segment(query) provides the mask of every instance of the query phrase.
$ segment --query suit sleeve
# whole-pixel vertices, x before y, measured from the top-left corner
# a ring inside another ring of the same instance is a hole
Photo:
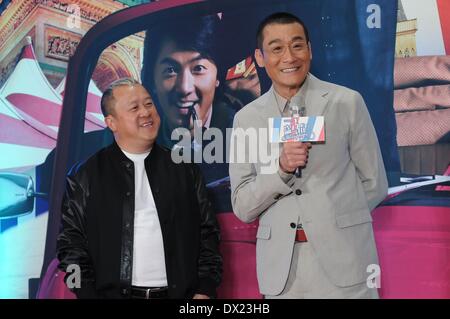
[[[366,197],[369,209],[372,210],[386,197],[387,193],[388,183],[379,144],[373,124],[366,106],[363,99],[359,93],[355,92],[351,99],[355,109],[350,119],[350,155],[362,184]]]
[[[76,294],[78,299],[98,298],[95,287],[94,271],[87,247],[86,218],[85,214],[86,202],[86,192],[76,178],[68,175],[66,188],[62,204],[62,228],[57,240],[57,257],[60,262],[58,268],[65,273],[69,265],[79,265],[81,272],[81,287],[70,289]],[[67,273],[65,282],[71,274]]]
[[[231,155],[229,168],[231,188],[232,205],[235,215],[244,222],[249,223],[253,221],[280,198],[292,192],[292,187],[295,182],[295,179],[292,174],[287,174],[279,171],[279,163],[277,157],[274,164],[276,168],[274,173],[258,173],[254,163],[241,161],[237,158],[239,154],[244,155],[243,159],[250,159],[249,152],[250,147],[246,139],[237,137],[239,134],[233,134],[230,147]],[[247,128],[241,125],[237,115],[234,119],[233,127],[234,133],[238,130],[246,130]]]
[[[196,293],[207,295],[211,297],[216,297],[216,289],[220,284],[222,277],[222,257],[219,251],[220,233],[219,225],[211,201],[209,200],[203,178],[198,167],[193,164],[192,166],[196,196],[200,210],[200,251],[198,265],[198,270],[199,282]]]

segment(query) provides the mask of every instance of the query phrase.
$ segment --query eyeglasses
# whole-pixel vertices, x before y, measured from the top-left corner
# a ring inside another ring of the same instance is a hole
[[[308,48],[308,43],[305,41],[296,41],[287,45],[275,44],[266,49],[263,51],[267,52],[272,55],[277,56],[283,56],[286,52],[287,48],[289,48],[291,54],[294,55],[299,55],[304,53],[307,52]]]

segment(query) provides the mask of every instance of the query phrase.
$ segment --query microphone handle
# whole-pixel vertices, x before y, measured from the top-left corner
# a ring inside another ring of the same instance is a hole
[[[301,178],[302,176],[302,171],[300,167],[297,167],[294,174],[297,178]],[[306,110],[304,106],[302,107],[300,107],[299,114],[300,118],[301,117],[305,116]]]

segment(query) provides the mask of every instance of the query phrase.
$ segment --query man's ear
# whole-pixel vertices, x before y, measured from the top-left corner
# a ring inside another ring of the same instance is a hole
[[[255,49],[255,51],[254,55],[257,63],[260,68],[261,66],[261,68],[265,67],[264,59],[262,51],[259,49]]]
[[[108,115],[105,119],[105,122],[108,128],[113,132],[115,132],[117,128],[116,129],[116,124],[114,119],[112,115]]]

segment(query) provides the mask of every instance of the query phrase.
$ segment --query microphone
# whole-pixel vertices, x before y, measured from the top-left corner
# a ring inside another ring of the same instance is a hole
[[[192,141],[191,146],[196,153],[197,151],[197,153],[202,151],[203,126],[201,122],[201,119],[199,119],[198,115],[193,105],[189,107],[189,114],[188,118],[189,124],[191,119],[192,119],[192,127],[194,130],[194,135]],[[196,133],[197,130],[200,130],[200,135],[199,137]],[[197,121],[200,121],[201,125],[197,127]]]
[[[301,103],[295,103],[293,102],[289,104],[289,108],[291,117],[302,117],[306,116],[306,108],[302,102],[302,105],[298,105]],[[295,176],[297,177],[301,177],[301,171],[300,167],[297,167],[294,173]]]
[[[294,104],[290,105],[290,113],[292,117],[302,117],[306,116],[306,110],[305,106],[300,106],[297,104]]]

